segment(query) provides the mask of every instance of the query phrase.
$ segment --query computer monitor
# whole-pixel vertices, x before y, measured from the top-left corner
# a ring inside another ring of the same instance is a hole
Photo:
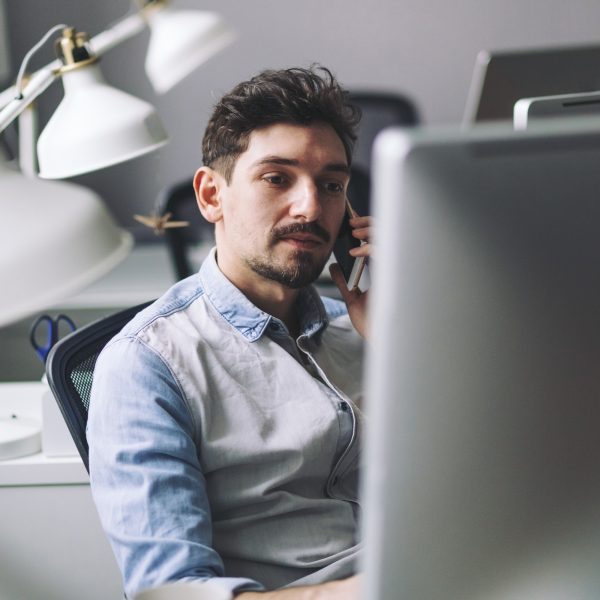
[[[586,600],[598,599],[600,580],[600,119],[580,117],[517,132],[494,125],[467,130],[408,131],[388,130],[376,142],[374,169],[375,244],[366,391],[367,426],[363,491],[364,579],[362,597],[371,600]]]
[[[528,98],[522,98],[515,103],[513,114],[513,128],[519,130],[540,124],[540,119],[557,118],[572,118],[580,116],[600,115],[600,92],[585,92],[587,93],[565,94]]]
[[[518,99],[562,94],[600,91],[600,45],[502,51],[481,51],[477,56],[463,119],[463,125],[468,126],[476,123],[488,121],[512,121],[514,104]]]

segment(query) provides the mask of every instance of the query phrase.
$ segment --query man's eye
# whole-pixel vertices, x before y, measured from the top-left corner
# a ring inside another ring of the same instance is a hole
[[[285,183],[285,177],[281,175],[267,175],[263,177],[263,180],[272,185],[277,185],[275,186],[281,185]]]
[[[344,187],[341,183],[337,182],[326,182],[324,187],[328,193],[333,193],[335,194],[344,192]]]

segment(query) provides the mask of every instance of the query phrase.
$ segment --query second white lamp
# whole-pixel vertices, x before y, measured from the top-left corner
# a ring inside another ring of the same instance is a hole
[[[0,327],[23,318],[30,314],[48,307],[75,293],[108,272],[127,256],[133,245],[133,237],[117,225],[99,196],[91,190],[69,182],[47,181],[27,178],[0,158],[0,208],[4,217],[0,220],[0,238],[2,242],[0,257],[0,279],[4,282],[0,299]]]
[[[67,178],[122,162],[154,150],[165,143],[168,137],[157,114],[152,105],[108,85],[100,72],[96,57],[88,48],[86,35],[68,27],[64,32],[58,46],[61,59],[64,64],[61,71],[65,92],[65,96],[40,135],[37,144],[40,178]]]
[[[231,43],[235,38],[234,32],[218,13],[194,10],[174,10],[167,0],[153,0],[146,4],[143,12],[150,31],[150,37],[145,64],[146,74],[157,93],[164,93],[206,61]]]

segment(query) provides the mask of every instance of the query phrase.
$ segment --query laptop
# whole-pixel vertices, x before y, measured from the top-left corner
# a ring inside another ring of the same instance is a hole
[[[600,45],[583,45],[548,48],[540,48],[505,51],[481,51],[477,56],[463,118],[463,126],[469,126],[479,122],[512,120],[514,105],[518,99],[562,94],[600,91]]]
[[[531,98],[522,98],[514,104],[513,125],[515,129],[524,129],[539,124],[540,119],[573,118],[573,117],[595,115],[600,116],[600,92],[587,92],[589,93],[564,94]]]

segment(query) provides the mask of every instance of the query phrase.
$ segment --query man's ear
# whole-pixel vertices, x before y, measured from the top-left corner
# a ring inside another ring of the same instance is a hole
[[[209,167],[201,167],[195,174],[193,184],[199,209],[204,218],[209,222],[214,224],[222,219],[221,190],[226,184],[223,176],[213,169]]]

